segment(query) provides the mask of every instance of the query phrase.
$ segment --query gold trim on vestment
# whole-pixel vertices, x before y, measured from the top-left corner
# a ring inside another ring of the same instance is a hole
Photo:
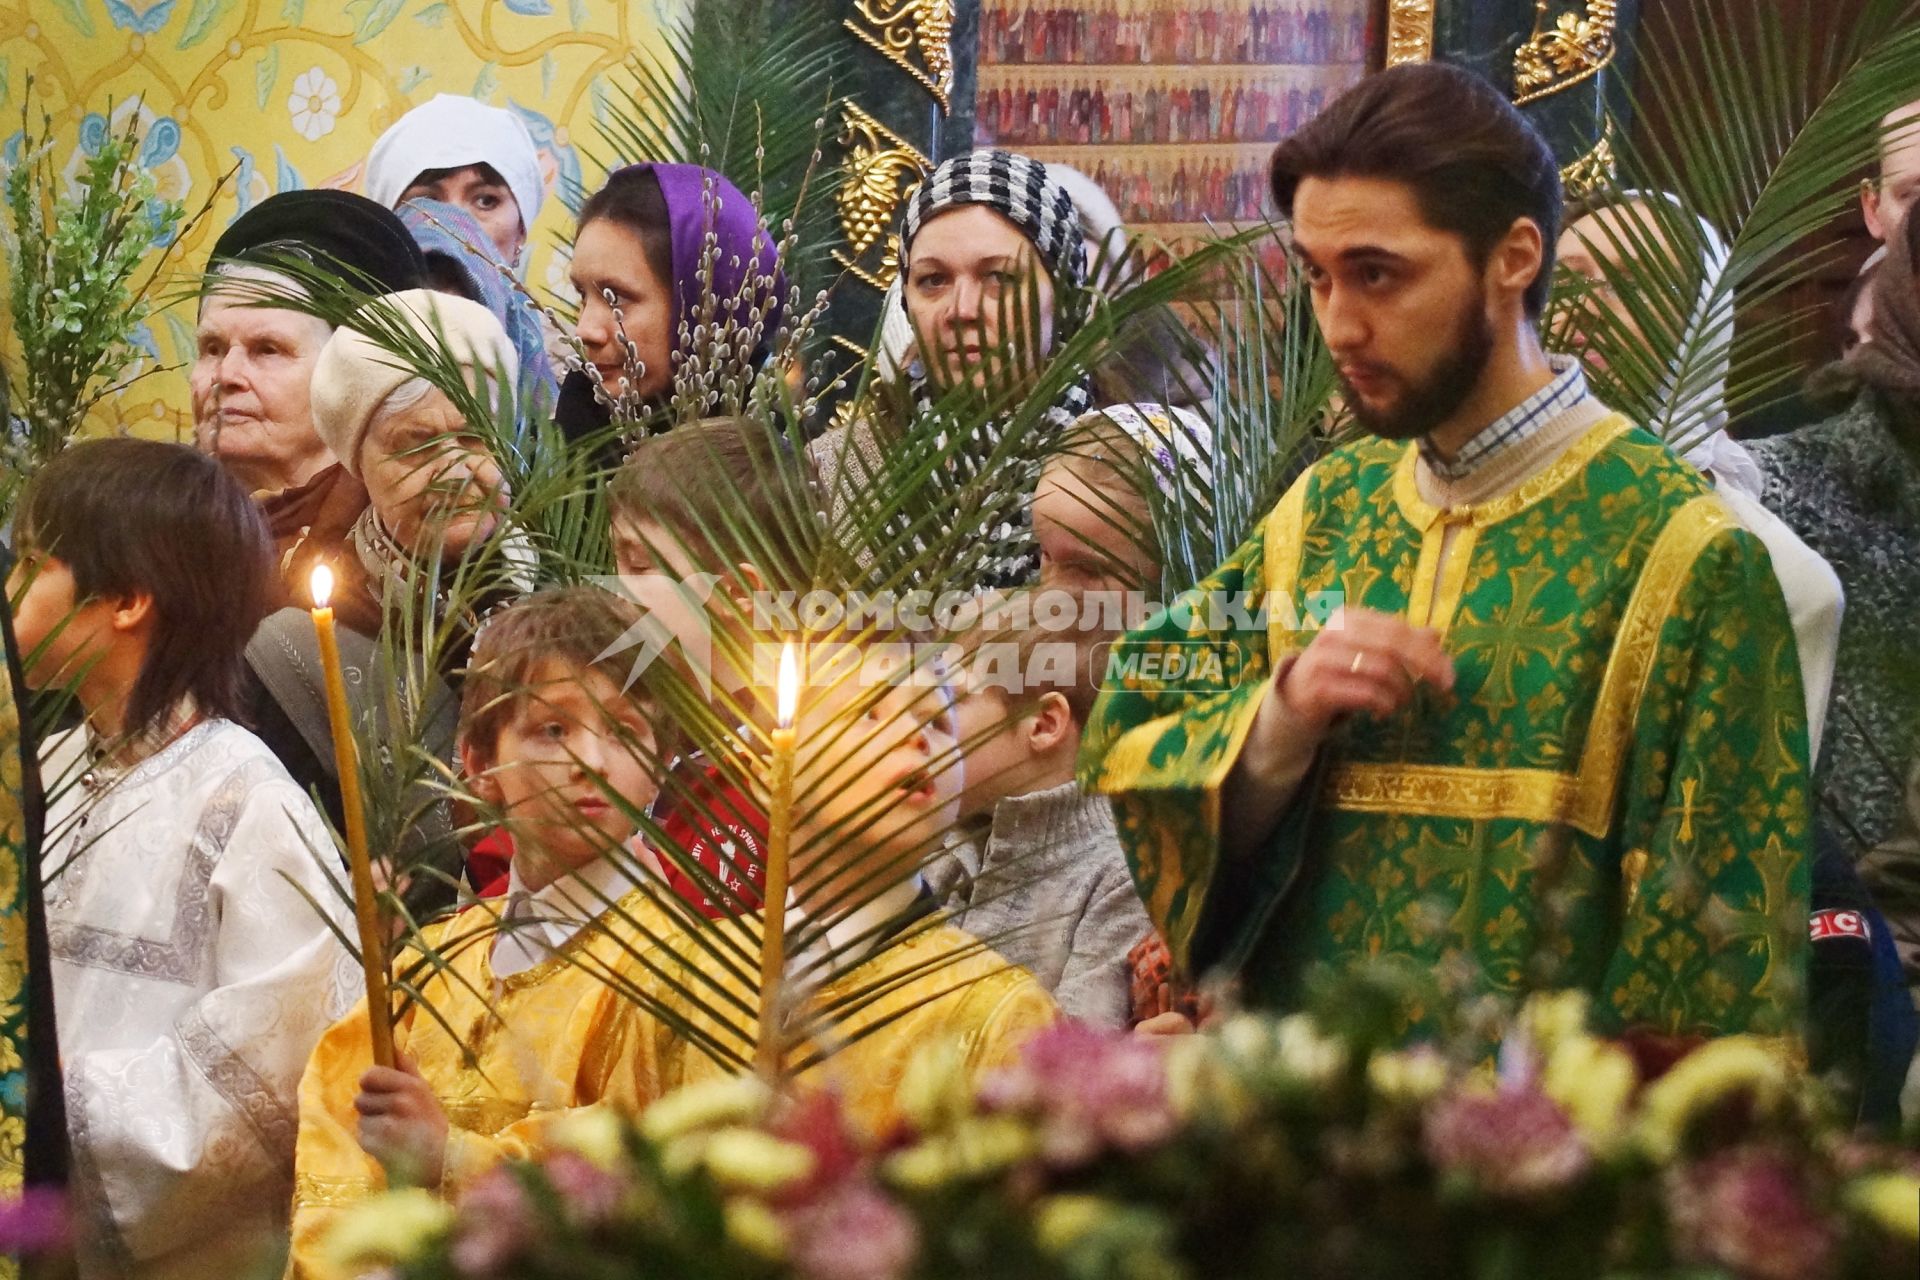
[[[1597,836],[1609,828],[1620,773],[1659,648],[1661,630],[1673,612],[1698,557],[1716,536],[1740,526],[1719,497],[1709,493],[1691,499],[1669,518],[1649,554],[1621,620],[1589,725],[1579,767],[1581,783],[1576,825]]]
[[[1608,444],[1632,429],[1632,423],[1619,413],[1609,413],[1564,451],[1555,461],[1508,493],[1482,503],[1464,504],[1443,511],[1420,496],[1416,472],[1419,455],[1418,442],[1408,444],[1393,477],[1393,494],[1404,515],[1417,528],[1424,531],[1444,516],[1450,522],[1467,522],[1480,529],[1513,517],[1551,494],[1580,473]]]
[[[385,1189],[384,1185],[370,1179],[325,1177],[303,1173],[297,1176],[293,1199],[299,1205],[332,1208],[339,1208],[361,1203]]]
[[[1299,629],[1304,630],[1304,601],[1297,599],[1299,567],[1303,553],[1306,497],[1315,472],[1311,468],[1295,481],[1268,518],[1264,529],[1265,587],[1269,603],[1268,651],[1271,658],[1296,648],[1292,635],[1295,629],[1286,625],[1290,620],[1303,622]],[[1271,604],[1276,599],[1291,601],[1293,609],[1275,609]]]
[[[1392,763],[1346,764],[1332,771],[1326,795],[1332,807],[1361,812],[1391,812],[1464,819],[1507,819],[1569,825],[1599,839],[1610,831],[1619,778],[1659,647],[1660,631],[1673,611],[1698,557],[1716,535],[1737,526],[1733,516],[1714,494],[1703,494],[1689,501],[1670,518],[1650,552],[1627,605],[1600,688],[1576,773],[1529,769],[1484,769]]]
[[[1444,565],[1433,601],[1423,625],[1443,631],[1450,627],[1460,607],[1471,562],[1480,532],[1479,525],[1469,523],[1453,534],[1451,546],[1446,546],[1446,526],[1437,532],[1444,549]]]
[[[1381,813],[1416,813],[1434,817],[1468,819],[1512,819],[1555,825],[1570,820],[1578,782],[1575,776],[1541,769],[1500,769],[1404,764],[1345,764],[1331,770],[1326,793],[1332,806],[1351,811]]]

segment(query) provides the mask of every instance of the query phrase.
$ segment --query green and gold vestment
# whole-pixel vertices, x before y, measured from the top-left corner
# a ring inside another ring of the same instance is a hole
[[[1180,605],[1123,641],[1084,741],[1083,781],[1111,795],[1140,893],[1184,970],[1239,974],[1250,1004],[1289,1006],[1315,966],[1397,954],[1439,975],[1455,995],[1515,996],[1548,986],[1587,989],[1603,1024],[1680,1033],[1798,1033],[1807,943],[1809,809],[1803,701],[1791,625],[1765,553],[1692,468],[1618,416],[1607,417],[1518,489],[1476,505],[1437,509],[1419,494],[1415,444],[1369,439],[1339,449],[1310,468],[1245,545]],[[1330,735],[1268,844],[1253,858],[1222,859],[1221,794],[1278,664],[1313,638],[1309,603],[1324,593],[1439,629],[1457,675],[1450,695],[1422,687],[1409,708],[1384,722],[1357,716]],[[1265,629],[1223,628],[1206,601],[1245,591],[1271,614]],[[1219,663],[1155,663],[1153,654],[1210,644]]]

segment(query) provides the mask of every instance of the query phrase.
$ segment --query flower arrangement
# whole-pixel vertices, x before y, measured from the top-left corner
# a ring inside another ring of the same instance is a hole
[[[1432,1048],[1393,1048],[1349,1018],[1235,1016],[1207,1035],[1170,1040],[1117,1036],[1066,1023],[1034,1040],[1019,1061],[969,1092],[954,1046],[929,1046],[899,1084],[907,1130],[869,1142],[850,1131],[831,1094],[776,1094],[750,1078],[696,1086],[662,1099],[635,1125],[596,1111],[570,1118],[541,1159],[501,1167],[453,1206],[418,1190],[393,1193],[347,1212],[330,1241],[345,1270],[381,1265],[415,1279],[624,1275],[643,1259],[650,1275],[853,1280],[969,1275],[1155,1280],[1208,1276],[1448,1277],[1719,1276],[1767,1279],[1912,1274],[1920,1253],[1920,1156],[1845,1134],[1829,1121],[1817,1086],[1786,1063],[1774,1044],[1738,1037],[1704,1043],[1678,1056],[1595,1037],[1586,1028],[1584,996],[1559,994],[1531,1000],[1506,1036],[1496,1064],[1462,1062]]]

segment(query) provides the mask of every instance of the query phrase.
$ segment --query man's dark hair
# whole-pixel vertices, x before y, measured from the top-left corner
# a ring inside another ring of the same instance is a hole
[[[151,593],[154,622],[150,644],[125,710],[125,730],[134,736],[157,725],[187,696],[203,715],[239,720],[245,706],[244,648],[267,611],[274,577],[274,544],[264,518],[244,488],[216,460],[187,446],[130,437],[75,443],[41,468],[25,489],[18,515],[18,537],[22,554],[52,556],[65,564],[74,578],[76,602]]]
[[[741,563],[752,564],[772,588],[806,586],[814,541],[808,527],[819,504],[813,471],[805,455],[770,423],[744,417],[707,419],[641,440],[609,483],[609,503],[614,519],[657,523],[707,571],[724,572]]]
[[[1306,178],[1364,177],[1400,182],[1410,187],[1424,219],[1435,228],[1462,237],[1475,268],[1484,267],[1492,251],[1518,218],[1529,218],[1541,229],[1544,257],[1538,274],[1523,296],[1529,317],[1539,317],[1547,300],[1563,203],[1561,178],[1552,153],[1543,137],[1497,88],[1476,73],[1440,62],[1396,66],[1365,78],[1276,148],[1269,171],[1276,208],[1290,220],[1299,186]]]
[[[672,255],[672,228],[669,209],[659,179],[648,166],[633,165],[613,172],[603,187],[588,198],[581,208],[578,225],[583,229],[592,222],[603,219],[614,222],[635,234],[640,241],[649,267],[670,296],[677,296]]]

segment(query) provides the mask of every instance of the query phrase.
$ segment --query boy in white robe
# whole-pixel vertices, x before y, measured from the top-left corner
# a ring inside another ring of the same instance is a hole
[[[316,1040],[347,1003],[353,969],[335,931],[349,916],[324,867],[333,846],[319,814],[259,738],[229,718],[240,703],[243,647],[268,603],[273,545],[258,508],[216,461],[179,445],[120,438],[74,445],[33,478],[19,513],[20,561],[10,582],[30,685],[73,690],[85,719],[44,743],[40,761],[47,794],[46,905],[73,1167],[77,1243],[83,1277],[208,1277],[246,1274],[285,1246],[299,1075]]]

